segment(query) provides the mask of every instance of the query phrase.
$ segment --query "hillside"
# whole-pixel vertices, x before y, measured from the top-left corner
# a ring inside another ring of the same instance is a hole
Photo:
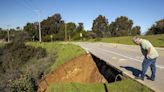
[[[134,45],[134,43],[132,41],[133,36],[126,36],[122,37],[115,37],[107,38],[95,39],[91,39],[87,41],[96,42],[101,42],[114,43],[125,44],[130,45]],[[141,36],[141,38],[149,40],[155,47],[164,47],[164,34],[160,34],[162,35],[155,35]]]

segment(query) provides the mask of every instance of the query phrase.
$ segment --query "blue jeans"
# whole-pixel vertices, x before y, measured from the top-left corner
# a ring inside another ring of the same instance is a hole
[[[154,59],[149,59],[145,58],[143,61],[142,66],[142,70],[141,77],[144,81],[145,74],[149,66],[150,66],[152,74],[151,77],[152,80],[155,80],[156,68],[155,64],[156,62],[156,58]]]

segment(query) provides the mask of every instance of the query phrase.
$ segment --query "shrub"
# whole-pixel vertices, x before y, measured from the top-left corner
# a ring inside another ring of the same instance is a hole
[[[11,43],[8,44],[4,46],[3,50],[2,48],[2,54],[0,51],[0,67],[3,67],[1,68],[0,69],[0,80],[4,80],[2,81],[0,81],[0,91],[11,92],[32,92],[37,90],[37,85],[38,81],[45,72],[46,71],[48,70],[50,66],[53,62],[55,58],[50,55],[47,55],[46,50],[40,47],[36,48],[31,46],[25,45],[26,38],[24,33],[18,33]],[[22,36],[24,37],[21,37]],[[2,74],[4,75],[1,75]]]
[[[10,89],[9,88],[10,92],[34,92],[35,87],[34,86],[32,77],[31,79],[31,74],[28,72],[23,75],[21,75],[21,77],[15,80],[9,80],[9,84],[8,85]]]

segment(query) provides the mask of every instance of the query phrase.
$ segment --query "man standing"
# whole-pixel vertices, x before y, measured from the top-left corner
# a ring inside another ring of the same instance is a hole
[[[142,39],[136,36],[134,37],[133,38],[133,42],[138,45],[140,45],[141,51],[145,58],[144,59],[142,63],[142,71],[141,76],[135,78],[139,79],[144,80],[145,74],[149,66],[150,66],[152,74],[150,78],[150,80],[154,81],[155,80],[156,72],[156,67],[155,63],[156,65],[156,60],[158,56],[159,56],[157,51],[153,46],[148,40]]]

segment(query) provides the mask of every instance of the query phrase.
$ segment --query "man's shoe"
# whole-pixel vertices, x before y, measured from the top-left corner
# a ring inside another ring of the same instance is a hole
[[[156,79],[148,77],[147,79],[152,81],[156,81],[154,80]]]

